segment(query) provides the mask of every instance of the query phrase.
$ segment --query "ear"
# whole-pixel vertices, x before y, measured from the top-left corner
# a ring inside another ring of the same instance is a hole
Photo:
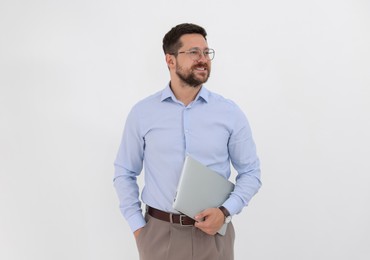
[[[166,60],[167,65],[169,68],[173,68],[175,66],[176,62],[175,56],[174,55],[166,54],[165,58]]]

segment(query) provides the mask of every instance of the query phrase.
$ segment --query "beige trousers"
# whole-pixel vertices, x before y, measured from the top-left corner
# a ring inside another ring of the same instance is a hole
[[[193,226],[188,227],[178,224],[174,224],[156,219],[148,215],[146,215],[147,224],[140,233],[137,239],[137,245],[140,257],[140,260],[234,260],[234,247],[235,233],[232,223],[228,224],[227,232],[224,237],[218,234],[212,236],[207,234]]]

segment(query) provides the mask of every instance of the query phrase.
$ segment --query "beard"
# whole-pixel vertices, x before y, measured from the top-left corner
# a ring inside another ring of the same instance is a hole
[[[176,73],[179,78],[185,83],[190,86],[195,88],[196,87],[206,82],[210,76],[210,70],[207,64],[199,64],[194,66],[188,71],[184,71],[186,70],[182,67],[178,65],[176,65]],[[206,68],[206,72],[208,74],[204,77],[197,77],[194,72],[194,70],[198,67],[202,67]]]

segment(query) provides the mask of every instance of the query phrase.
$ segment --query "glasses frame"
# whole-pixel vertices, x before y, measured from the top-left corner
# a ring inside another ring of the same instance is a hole
[[[205,50],[202,51],[201,49],[197,48],[192,48],[192,49],[185,51],[180,51],[176,53],[171,53],[172,55],[181,54],[186,54],[190,56],[195,54],[192,52],[197,51],[198,53],[198,57],[194,59],[195,58],[191,58],[193,61],[197,61],[201,59],[201,55],[203,55],[204,56],[206,60],[210,61],[214,59],[215,55],[215,50],[211,48],[209,48]],[[212,58],[209,57],[209,52],[213,53],[212,54]]]

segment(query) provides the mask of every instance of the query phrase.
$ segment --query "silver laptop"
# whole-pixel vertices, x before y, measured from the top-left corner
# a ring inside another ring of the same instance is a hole
[[[220,207],[228,198],[230,194],[234,189],[234,184],[226,179],[222,176],[189,156],[186,156],[181,175],[177,189],[177,193],[173,205],[174,209],[194,219],[194,217],[202,211],[208,208]],[[224,224],[218,232],[219,234],[224,235],[228,224]]]

